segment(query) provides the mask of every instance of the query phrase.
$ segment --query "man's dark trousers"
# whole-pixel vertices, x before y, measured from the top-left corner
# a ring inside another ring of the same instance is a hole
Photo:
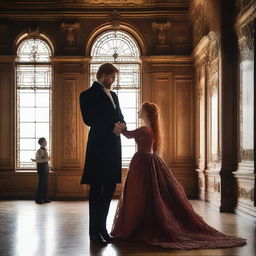
[[[45,163],[37,163],[37,171],[39,180],[38,183],[36,198],[36,202],[37,200],[39,202],[47,199],[47,195],[48,181],[49,167],[48,162],[43,162]]]
[[[116,188],[116,183],[111,183],[107,184],[94,184],[90,185],[89,200],[89,212],[90,216],[89,227],[89,232],[90,236],[96,235],[102,233],[100,234],[104,234],[107,232],[106,225],[106,221],[109,209],[110,203]]]

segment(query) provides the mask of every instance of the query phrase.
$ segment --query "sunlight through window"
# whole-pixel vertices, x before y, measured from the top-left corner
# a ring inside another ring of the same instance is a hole
[[[20,44],[17,51],[16,68],[16,83],[17,123],[17,168],[35,168],[35,163],[31,162],[31,158],[34,158],[38,147],[37,140],[41,137],[45,137],[48,142],[49,153],[51,146],[51,130],[50,126],[51,120],[51,100],[52,78],[52,66],[50,62],[51,50],[48,44],[44,41],[35,37],[34,39],[26,39]]]
[[[138,127],[138,110],[140,102],[140,52],[136,42],[129,34],[123,31],[107,31],[99,36],[96,40],[92,48],[91,54],[92,58],[90,69],[91,74],[90,79],[91,85],[96,79],[96,74],[100,65],[106,62],[112,63],[119,69],[119,74],[113,86],[113,91],[116,92],[119,98],[120,106],[129,130],[134,129]],[[122,136],[122,163],[123,167],[127,167],[132,157],[136,150],[135,140],[129,140]]]

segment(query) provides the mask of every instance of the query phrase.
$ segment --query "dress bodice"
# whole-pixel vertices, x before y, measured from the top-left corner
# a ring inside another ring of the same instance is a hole
[[[138,147],[138,152],[143,153],[147,153],[152,152],[154,140],[153,133],[150,127],[146,126],[143,126],[139,128],[131,131],[124,130],[123,133],[124,136],[130,139],[130,138],[134,138]]]

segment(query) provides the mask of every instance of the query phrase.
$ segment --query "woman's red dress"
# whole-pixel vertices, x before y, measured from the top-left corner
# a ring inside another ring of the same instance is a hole
[[[176,179],[168,167],[161,158],[152,152],[153,142],[153,134],[150,127],[143,126],[133,131],[124,131],[123,134],[128,138],[135,138],[138,148],[138,152],[136,152],[131,161],[128,174],[125,183],[123,191],[118,204],[111,233],[116,238],[127,241],[142,241],[154,245],[158,245],[167,248],[185,249],[206,248],[219,248],[241,246],[246,245],[246,239],[230,236],[222,233],[207,224],[193,209],[187,198],[184,190],[182,186]]]

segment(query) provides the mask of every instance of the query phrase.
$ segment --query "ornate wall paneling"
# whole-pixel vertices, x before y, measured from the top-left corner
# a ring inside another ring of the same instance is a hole
[[[55,70],[55,78],[54,101],[54,117],[55,121],[53,133],[54,133],[53,149],[55,153],[54,161],[53,165],[56,176],[56,198],[69,197],[84,197],[88,193],[88,187],[80,185],[80,181],[84,162],[84,151],[86,143],[86,128],[83,123],[80,113],[79,98],[80,92],[88,88],[88,66],[89,58],[66,56],[64,57],[54,57],[53,59]]]
[[[15,137],[12,135],[16,133],[14,131],[15,123],[15,111],[14,100],[15,96],[14,73],[14,60],[15,56],[0,55],[0,110],[1,108],[0,115],[0,120],[1,118],[0,127],[0,172],[8,170],[14,171],[15,167]]]
[[[238,212],[244,212],[256,217],[255,198],[255,123],[254,119],[255,115],[255,79],[255,32],[256,10],[256,5],[255,1],[239,1],[239,13],[236,22],[236,29],[238,37],[239,49],[240,78],[239,87],[239,106],[240,104],[239,113],[239,145],[240,143],[238,154],[238,168],[236,172],[234,172],[238,185],[238,203],[237,208]]]
[[[200,198],[210,201],[219,206],[220,202],[220,178],[219,174],[221,163],[221,152],[220,148],[221,142],[221,137],[219,133],[220,129],[220,108],[219,67],[219,49],[217,40],[213,32],[210,32],[207,36],[203,37],[193,52],[196,68],[196,121],[196,136],[197,140],[196,149],[196,158],[199,183]]]
[[[38,176],[36,172],[30,171],[31,172],[27,171],[12,172],[8,171],[8,172],[4,171],[3,173],[1,170],[0,189],[0,199],[34,199],[36,194],[36,189],[38,181]],[[55,173],[51,172],[48,179],[48,193],[51,198],[55,195]]]
[[[192,198],[197,198],[196,183],[196,178],[194,152],[194,103],[193,68],[191,58],[187,56],[152,56],[147,58],[143,57],[144,69],[144,73],[150,72],[152,77],[151,80],[151,84],[152,88],[150,93],[148,93],[148,97],[152,96],[151,100],[159,106],[161,113],[163,136],[163,149],[162,156],[165,161],[178,179],[184,186],[188,196]]]

